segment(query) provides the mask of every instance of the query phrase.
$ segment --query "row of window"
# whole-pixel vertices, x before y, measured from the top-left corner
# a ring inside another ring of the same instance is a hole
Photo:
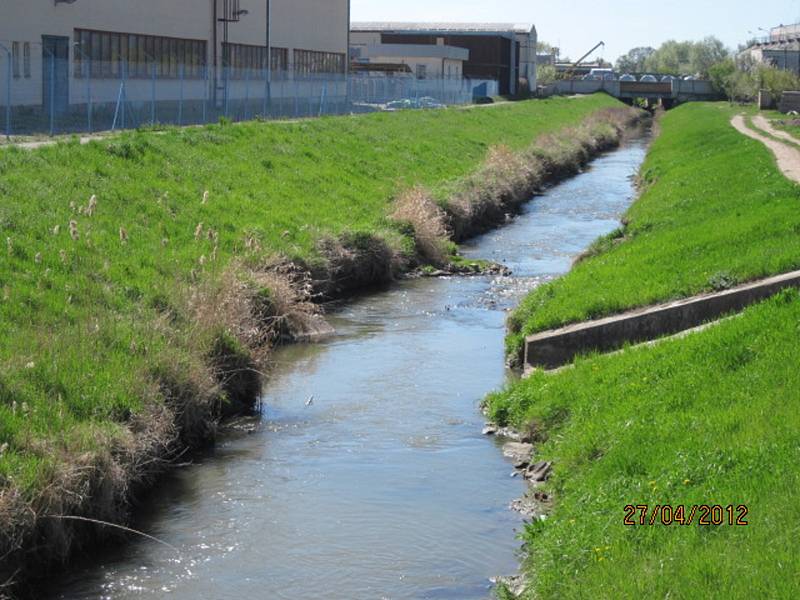
[[[321,73],[345,73],[345,54],[318,51],[302,50],[294,50],[294,73],[303,76]]]
[[[208,46],[207,41],[157,36],[107,32],[79,29],[75,29],[74,74],[77,79],[87,76],[94,78],[119,78],[124,75],[129,78],[151,78],[154,74],[159,78],[179,78],[198,79],[206,76]],[[289,50],[285,48],[272,48],[268,58],[266,46],[225,43],[223,47],[222,64],[232,68],[230,78],[263,78],[269,61],[272,72],[279,78],[292,68],[289,63]],[[323,73],[345,73],[345,54],[304,50],[293,50],[294,72],[301,76]],[[27,72],[30,70],[30,45],[25,43]]]
[[[146,35],[106,32],[75,29],[74,76],[80,78],[88,74],[93,78],[118,78],[124,75],[129,78],[149,78],[155,75],[160,78],[177,78],[181,76],[192,79],[204,78],[207,61],[207,41],[199,40]]]
[[[31,78],[31,46],[29,42],[24,42],[12,41],[12,72],[15,79],[23,77],[27,79]]]
[[[223,65],[231,68],[228,76],[232,79],[243,79],[247,78],[260,79],[265,78],[268,59],[266,46],[260,46],[241,44],[229,44],[223,44]],[[272,47],[269,58],[270,68],[276,77],[281,77],[288,67],[288,49]]]

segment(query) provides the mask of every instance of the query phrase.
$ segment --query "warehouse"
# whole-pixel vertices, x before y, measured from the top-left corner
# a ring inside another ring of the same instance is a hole
[[[536,90],[536,54],[537,34],[534,26],[526,25],[483,23],[353,23],[351,38],[353,46],[387,44],[436,45],[468,49],[469,55],[463,66],[463,74],[465,78],[480,80],[492,79],[498,81],[500,94],[514,94],[521,90],[520,82],[530,90]]]
[[[129,100],[152,93],[164,100],[187,97],[216,99],[224,95],[235,80],[266,80],[270,78],[308,78],[325,73],[346,74],[349,30],[349,0],[136,0],[27,0],[23,2],[3,2],[0,11],[0,89],[5,88],[0,104],[7,104],[9,95],[13,106],[40,106],[46,111],[65,111],[73,104],[86,103],[88,93],[97,101],[112,101],[122,79],[126,82],[125,93]]]

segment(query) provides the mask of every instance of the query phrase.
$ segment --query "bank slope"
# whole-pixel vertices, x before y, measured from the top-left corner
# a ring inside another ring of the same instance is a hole
[[[510,354],[518,353],[524,337],[537,331],[620,312],[625,309],[683,298],[700,292],[723,289],[745,281],[800,268],[800,187],[788,181],[776,170],[773,155],[756,141],[745,138],[728,124],[734,111],[725,104],[688,104],[665,114],[660,135],[654,143],[642,171],[643,194],[626,215],[626,226],[593,246],[591,259],[580,262],[568,276],[542,287],[526,298],[510,319],[513,334],[507,343]]]
[[[575,126],[599,111],[623,105],[607,96],[511,104],[483,109],[416,112],[322,119],[298,123],[254,123],[128,133],[82,146],[75,141],[33,151],[10,148],[0,152],[0,486],[0,584],[22,567],[41,567],[44,559],[64,557],[88,532],[63,516],[85,516],[115,522],[125,517],[126,501],[147,475],[172,456],[213,436],[216,418],[256,400],[261,379],[253,354],[265,350],[273,336],[292,333],[287,311],[312,311],[309,294],[330,278],[349,288],[391,277],[386,258],[414,254],[413,230],[389,219],[394,194],[418,184],[439,196],[480,166],[493,146],[502,144],[514,150],[526,149],[537,137]],[[371,256],[378,272],[369,271]]]
[[[552,501],[547,519],[525,528],[529,585],[525,598],[792,598],[800,584],[800,549],[794,524],[800,514],[800,411],[800,293],[793,289],[703,331],[616,354],[580,358],[572,367],[551,375],[540,372],[486,399],[489,416],[498,422],[534,432],[537,460],[553,461],[555,470],[546,487]],[[535,292],[518,314],[528,331],[662,299],[667,299],[797,267],[800,262],[800,217],[798,188],[783,178],[766,149],[730,128],[731,109],[721,105],[690,105],[666,114],[643,171],[647,189],[631,210],[624,236],[599,242],[591,255],[560,281]],[[679,506],[686,521],[695,505],[734,506],[734,523],[745,505],[747,525],[728,525],[729,513],[724,510],[724,525],[699,525],[699,513],[691,525],[674,522]],[[656,506],[671,506],[672,513],[657,512],[653,525],[624,525],[625,505],[649,505],[648,524]]]

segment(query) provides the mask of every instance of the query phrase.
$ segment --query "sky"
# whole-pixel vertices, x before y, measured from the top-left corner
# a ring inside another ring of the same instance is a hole
[[[733,49],[750,38],[766,34],[757,30],[800,21],[800,0],[550,0],[546,2],[531,0],[351,0],[352,21],[412,21],[495,22],[532,23],[536,26],[540,39],[561,48],[561,55],[577,59],[600,41],[606,42],[605,49],[591,56],[614,62],[620,55],[637,46],[657,46],[669,39],[696,40],[713,34]]]

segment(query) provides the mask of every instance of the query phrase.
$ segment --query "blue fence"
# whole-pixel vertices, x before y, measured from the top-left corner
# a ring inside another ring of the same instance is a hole
[[[85,56],[71,59],[61,56],[57,47],[48,48],[40,44],[34,51],[7,48],[0,43],[0,133],[10,137],[38,134],[88,133],[163,124],[188,125],[230,120],[306,118],[328,115],[420,108],[434,108],[472,103],[477,97],[498,95],[498,82],[461,79],[417,79],[411,76],[377,76],[361,73],[348,75],[330,74],[297,75],[291,72],[221,67],[217,69],[200,66],[188,66],[167,61],[134,63],[94,61]]]

